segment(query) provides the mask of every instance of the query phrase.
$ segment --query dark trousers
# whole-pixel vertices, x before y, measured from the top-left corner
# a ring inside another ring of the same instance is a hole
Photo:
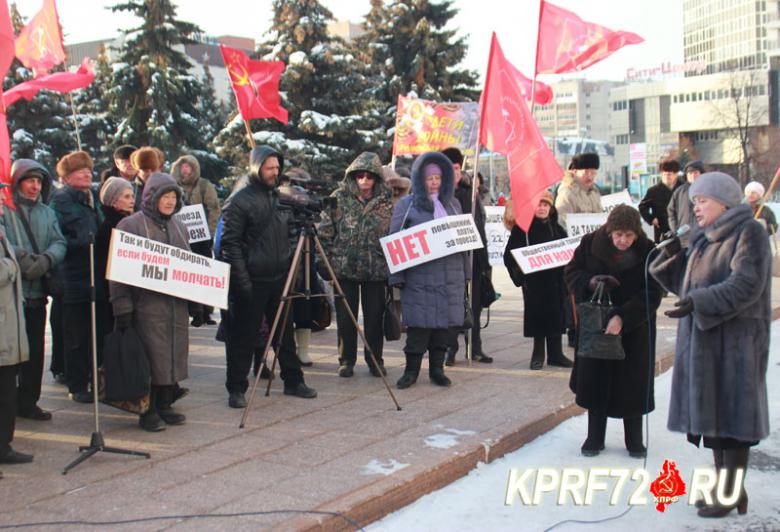
[[[421,355],[428,351],[431,353],[445,352],[450,341],[451,335],[450,329],[434,329],[414,327],[408,327],[404,352],[407,354],[417,354]]]
[[[258,334],[264,315],[269,325],[273,323],[283,289],[283,281],[273,283],[254,283],[252,301],[245,301],[235,297],[231,294],[226,319],[225,334],[227,370],[226,389],[230,392],[245,392],[248,388],[248,375],[252,362]],[[300,362],[296,354],[293,332],[293,317],[290,311],[284,330],[276,332],[273,344],[278,356],[281,369],[281,376],[287,388],[297,386],[303,379]],[[280,327],[284,312],[278,326]]]
[[[0,366],[0,454],[3,454],[8,448],[13,438],[15,428],[15,424],[17,405],[16,378],[18,369],[18,365],[13,365],[9,366]]]
[[[482,349],[481,330],[481,314],[482,310],[481,291],[481,286],[483,275],[480,270],[474,270],[474,277],[472,299],[472,314],[474,323],[471,329],[472,341],[472,354],[479,354],[483,353]],[[453,327],[448,345],[453,352],[457,353],[459,349],[459,335],[464,331]]]
[[[382,355],[384,338],[383,327],[385,296],[385,281],[368,281],[362,282],[339,279],[339,283],[344,293],[345,299],[356,319],[358,315],[358,305],[362,304],[364,333],[367,341],[378,362],[382,364]],[[343,303],[337,299],[336,304],[338,347],[340,364],[355,365],[357,356],[357,330],[344,307]],[[367,364],[371,363],[369,351],[364,346],[364,358]]]
[[[73,393],[86,391],[91,381],[92,369],[92,343],[91,306],[89,302],[73,304],[63,303],[63,324],[66,374],[69,391]],[[107,332],[106,327],[106,316],[110,309],[105,308],[109,304],[105,302],[96,302],[96,311],[97,363],[99,367],[102,363],[102,356],[103,338]]]
[[[51,334],[52,353],[51,354],[50,370],[53,375],[61,374],[65,374],[64,347],[64,338],[62,320],[62,303],[61,299],[52,299],[52,304],[49,319]]]
[[[30,411],[35,407],[40,397],[44,363],[45,328],[46,322],[46,299],[32,301],[25,305],[24,311],[29,347],[29,360],[19,365],[18,373],[17,406],[20,411]]]

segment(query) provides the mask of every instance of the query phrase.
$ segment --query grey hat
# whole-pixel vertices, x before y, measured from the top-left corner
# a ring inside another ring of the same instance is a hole
[[[132,189],[131,183],[126,179],[119,177],[111,177],[105,181],[100,190],[99,198],[102,204],[107,207],[111,207],[125,189]]]
[[[689,197],[692,201],[695,196],[704,196],[712,198],[729,208],[737,207],[741,202],[742,198],[742,193],[740,187],[735,179],[729,175],[721,172],[708,172],[699,176],[696,180],[690,187],[688,191]]]
[[[700,160],[694,160],[687,163],[684,170],[684,173],[688,173],[690,171],[698,171],[703,175],[706,171],[703,162]]]

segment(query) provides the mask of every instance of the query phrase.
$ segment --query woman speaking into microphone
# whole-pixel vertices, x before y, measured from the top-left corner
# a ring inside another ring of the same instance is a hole
[[[703,173],[688,190],[698,228],[687,250],[681,249],[679,241],[665,247],[651,265],[651,273],[665,288],[680,298],[667,316],[679,319],[668,424],[669,430],[686,433],[691,443],[712,448],[716,470],[725,470],[728,482],[725,494],[740,493],[732,505],[696,503],[701,517],[723,517],[736,507],[741,515],[746,512],[748,499],[742,483],[748,462],[749,448],[769,435],[766,377],[769,350],[770,306],[770,251],[765,229],[754,218],[750,206],[741,204],[741,191],[735,179],[722,172]]]

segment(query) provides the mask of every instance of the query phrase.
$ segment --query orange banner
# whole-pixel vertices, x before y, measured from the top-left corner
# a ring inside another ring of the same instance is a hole
[[[421,99],[399,96],[398,100],[393,151],[393,155],[415,155],[431,151],[439,151],[449,147],[457,147],[467,156],[473,156],[476,142],[479,117],[479,108],[477,102],[444,102],[440,103]]]

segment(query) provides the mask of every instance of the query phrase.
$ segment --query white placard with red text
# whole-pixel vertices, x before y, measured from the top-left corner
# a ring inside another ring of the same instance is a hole
[[[205,211],[202,204],[196,204],[194,205],[185,206],[173,216],[184,224],[188,233],[189,243],[193,243],[208,240],[211,238]]]
[[[485,231],[487,242],[487,248],[490,266],[504,266],[503,258],[504,250],[509,239],[510,233],[503,224],[503,218],[505,207],[501,206],[486,206],[485,209],[486,216]]]
[[[393,273],[456,253],[484,247],[471,214],[465,214],[439,218],[381,238],[380,241],[390,272]]]
[[[230,265],[222,262],[136,235],[114,229],[112,232],[106,277],[110,280],[223,309],[227,309]]]
[[[569,263],[581,239],[580,235],[538,244],[531,246],[512,249],[511,252],[513,257],[523,272],[528,274],[564,266]]]

